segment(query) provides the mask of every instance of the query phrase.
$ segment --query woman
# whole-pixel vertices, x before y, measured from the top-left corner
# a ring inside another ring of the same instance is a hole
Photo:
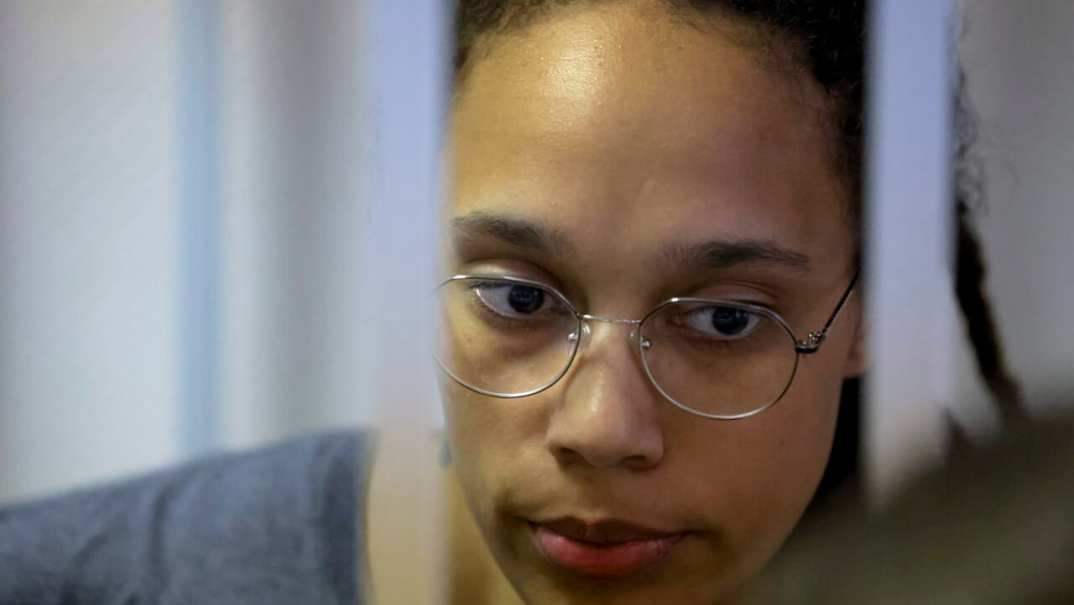
[[[464,0],[459,7],[455,91],[451,116],[454,175],[450,209],[448,279],[441,287],[440,359],[454,471],[473,518],[500,569],[523,600],[530,603],[713,603],[725,597],[762,569],[795,527],[818,487],[831,451],[842,385],[865,370],[859,283],[864,4],[725,1],[528,2]],[[979,273],[959,282],[966,306],[980,308]],[[977,331],[982,349],[994,350],[986,312]],[[973,261],[977,245],[964,228],[961,250]]]
[[[842,382],[864,371],[860,299],[856,296],[861,125],[860,44],[819,81],[807,41],[778,21],[813,18],[720,2],[674,3],[655,1],[594,3],[463,3],[459,62],[452,118],[454,170],[451,273],[526,281],[457,280],[443,287],[447,325],[442,363],[458,379],[443,385],[453,463],[471,510],[499,566],[526,602],[703,603],[717,601],[760,570],[795,526],[821,480],[832,442]],[[851,35],[861,35],[862,7],[851,2],[840,16]],[[586,319],[577,330],[572,309],[612,320]],[[659,307],[673,296],[707,301]],[[515,395],[548,387],[521,399],[497,398],[489,393]],[[843,68],[857,80],[839,81]],[[649,317],[643,325],[618,323]]]

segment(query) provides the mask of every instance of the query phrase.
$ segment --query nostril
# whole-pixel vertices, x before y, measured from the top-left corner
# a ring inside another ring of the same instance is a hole
[[[655,466],[655,460],[648,456],[640,454],[626,457],[621,464],[633,470],[643,470]]]
[[[585,457],[578,452],[568,447],[553,447],[553,452],[555,457],[560,464],[567,465],[572,465],[585,462]]]

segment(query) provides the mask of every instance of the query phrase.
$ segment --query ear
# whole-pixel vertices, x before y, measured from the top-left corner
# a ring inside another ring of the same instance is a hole
[[[861,305],[856,305],[853,322],[848,322],[853,331],[851,345],[848,351],[843,372],[845,378],[856,378],[864,374],[870,364],[868,356],[867,327],[864,317],[864,310]]]

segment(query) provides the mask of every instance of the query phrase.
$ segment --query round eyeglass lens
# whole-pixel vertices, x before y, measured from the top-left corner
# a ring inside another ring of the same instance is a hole
[[[751,415],[777,402],[790,385],[796,370],[798,357],[793,336],[783,320],[767,309],[733,302],[681,300],[664,304],[647,316],[638,330],[645,368],[656,387],[676,405],[702,415],[717,418],[733,418]]]
[[[570,304],[554,291],[535,283],[514,279],[466,277],[449,280],[437,288],[438,324],[437,361],[445,372],[464,387],[488,395],[511,397],[525,396],[543,390],[558,380],[566,370],[576,352],[580,323]]]

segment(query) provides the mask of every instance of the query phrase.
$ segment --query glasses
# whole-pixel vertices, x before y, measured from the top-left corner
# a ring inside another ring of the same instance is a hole
[[[679,409],[706,418],[724,420],[742,419],[763,412],[781,399],[793,381],[801,355],[816,354],[851,295],[858,280],[856,273],[823,328],[799,340],[785,320],[768,308],[738,301],[675,297],[661,303],[641,319],[617,319],[579,312],[562,293],[544,284],[520,278],[458,275],[444,281],[436,290],[438,320],[436,358],[442,370],[460,385],[476,393],[501,398],[521,398],[544,392],[566,375],[592,322],[630,326],[629,343],[637,349],[644,371],[658,392]]]

